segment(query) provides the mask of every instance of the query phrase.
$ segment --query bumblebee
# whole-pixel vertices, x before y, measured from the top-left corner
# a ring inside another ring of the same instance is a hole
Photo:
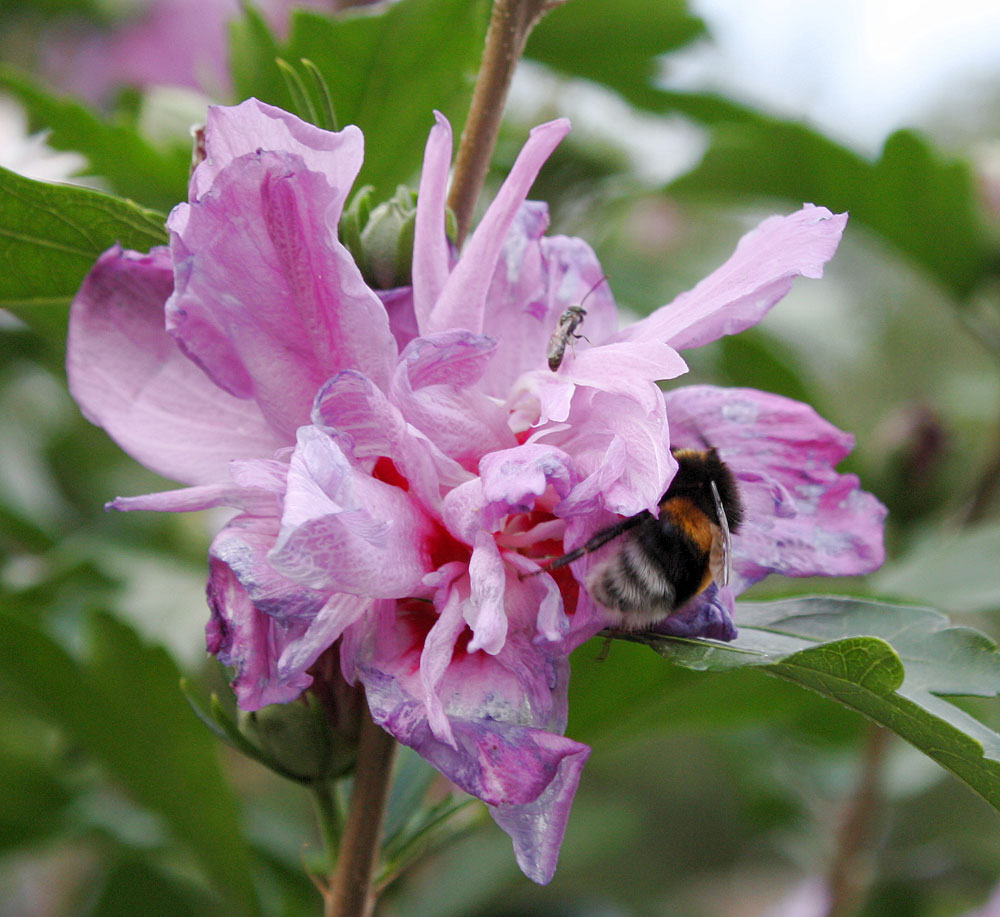
[[[743,509],[734,476],[713,447],[705,450],[681,449],[672,451],[678,463],[677,473],[660,501],[658,518],[645,510],[596,533],[583,546],[548,563],[547,569],[559,568],[620,538],[622,542],[615,553],[592,570],[585,585],[589,594],[607,610],[611,626],[624,630],[640,630],[654,625],[714,583],[728,585],[731,559],[731,535],[743,520]]]

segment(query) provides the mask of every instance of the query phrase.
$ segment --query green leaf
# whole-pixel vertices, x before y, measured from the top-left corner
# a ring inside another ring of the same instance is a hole
[[[929,602],[955,613],[971,613],[1000,609],[1000,577],[997,573],[997,559],[1000,555],[1000,525],[994,524],[959,532],[935,530],[900,560],[883,568],[873,577],[872,587],[881,594]]]
[[[943,698],[952,695],[992,697],[1000,693],[1000,655],[988,637],[972,629],[950,626],[946,617],[931,609],[836,597],[808,597],[761,604],[740,604],[737,609],[739,637],[729,644],[634,635],[628,639],[649,644],[666,659],[684,667],[704,671],[726,671],[751,666],[813,690],[862,714],[895,732],[964,781],[996,808],[1000,810],[1000,736]]]
[[[164,216],[131,202],[85,188],[34,181],[0,167],[0,306],[13,312],[37,328],[55,335],[64,335],[68,306],[84,278],[100,254],[116,242],[125,247],[144,251],[167,240]]]
[[[706,29],[703,21],[689,13],[685,0],[617,0],[613,5],[604,0],[573,0],[548,13],[534,30],[526,47],[526,56],[546,64],[564,73],[608,86],[639,107],[656,109],[661,95],[652,84],[660,69],[659,57],[705,35]]]
[[[98,175],[107,180],[116,193],[139,201],[148,206],[167,209],[185,198],[191,158],[190,143],[162,149],[153,146],[130,124],[109,122],[76,100],[52,96],[23,76],[9,70],[0,70],[0,87],[15,95],[28,111],[33,130],[44,129],[47,133],[47,144],[54,149],[79,152],[88,158],[88,173]]]
[[[973,175],[967,163],[945,159],[914,131],[899,131],[887,139],[880,159],[872,162],[799,123],[786,122],[735,109],[724,112],[705,106],[703,98],[665,93],[663,103],[715,125],[711,144],[699,166],[669,186],[671,193],[738,197],[750,194],[781,198],[797,206],[809,200],[838,212],[849,211],[852,220],[879,234],[920,265],[956,296],[965,297],[982,280],[989,266],[989,245],[978,207]]]
[[[295,12],[289,41],[279,47],[256,19],[243,29],[233,47],[234,72],[241,97],[251,95],[273,104],[290,107],[292,99],[274,59],[276,55],[297,68],[299,60],[309,59],[330,89],[338,122],[358,125],[365,133],[365,162],[357,185],[374,184],[379,199],[389,196],[398,184],[410,181],[419,167],[434,108],[444,113],[451,121],[457,135],[462,128],[485,33],[487,7],[483,0],[402,0],[373,12],[349,13],[333,19],[308,11]]]
[[[127,626],[106,616],[96,616],[92,621],[93,664],[82,667],[48,636],[8,615],[0,615],[0,686],[28,710],[60,726],[99,760],[136,800],[161,816],[179,841],[192,850],[218,892],[224,893],[239,913],[258,913],[247,848],[241,837],[237,804],[220,773],[213,740],[192,714],[178,689],[179,673],[163,649],[144,646]]]

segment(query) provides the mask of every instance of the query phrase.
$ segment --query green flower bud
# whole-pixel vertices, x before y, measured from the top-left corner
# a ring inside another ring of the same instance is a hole
[[[249,713],[240,712],[240,730],[260,751],[265,760],[277,770],[303,780],[333,779],[344,775],[354,767],[357,744],[341,730],[335,731],[331,726],[326,708],[315,696],[307,692],[299,700],[284,704],[274,704]]]

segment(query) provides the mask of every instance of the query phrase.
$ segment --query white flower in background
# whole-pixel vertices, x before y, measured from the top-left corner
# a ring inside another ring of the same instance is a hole
[[[46,145],[47,132],[43,131],[29,135],[27,117],[21,105],[9,96],[0,95],[0,166],[30,178],[45,181],[65,181],[81,183],[73,177],[87,165],[87,160],[80,153],[55,151]]]

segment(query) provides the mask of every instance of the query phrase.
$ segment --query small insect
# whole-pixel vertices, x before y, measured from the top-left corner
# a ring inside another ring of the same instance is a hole
[[[598,286],[608,278],[604,275],[591,288],[583,298],[579,304],[569,306],[559,317],[556,328],[549,341],[547,349],[547,358],[549,369],[556,372],[561,364],[570,338],[579,339],[585,336],[575,333],[584,320],[587,313],[582,305]]]
[[[683,449],[673,451],[678,464],[677,473],[660,501],[658,518],[645,510],[596,533],[584,545],[548,564],[546,569],[560,568],[620,537],[622,542],[615,554],[595,567],[587,578],[587,592],[607,610],[612,626],[625,630],[640,630],[657,623],[714,583],[727,586],[731,567],[731,535],[742,522],[743,510],[735,478],[713,447],[705,450]]]

